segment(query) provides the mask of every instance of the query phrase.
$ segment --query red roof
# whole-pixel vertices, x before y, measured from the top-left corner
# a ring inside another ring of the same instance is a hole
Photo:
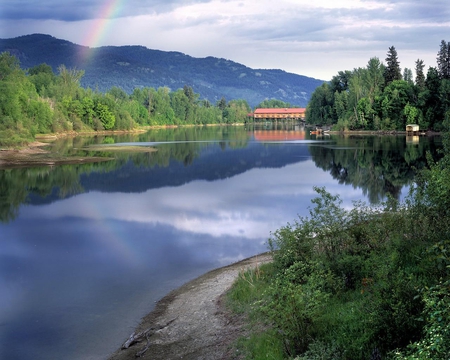
[[[254,114],[288,114],[299,113],[303,113],[307,110],[304,108],[259,108],[254,111]]]

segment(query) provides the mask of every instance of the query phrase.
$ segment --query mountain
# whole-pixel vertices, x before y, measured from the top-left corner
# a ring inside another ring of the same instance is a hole
[[[105,92],[115,85],[130,93],[137,87],[157,87],[167,86],[173,91],[186,85],[191,86],[201,99],[207,99],[214,103],[223,96],[228,100],[235,99],[245,99],[252,107],[266,99],[278,99],[301,107],[305,107],[314,89],[322,84],[320,80],[279,70],[253,69],[232,61],[216,57],[196,58],[177,52],[155,51],[142,46],[110,46],[91,48],[79,45],[47,35],[35,34],[8,39],[0,39],[0,52],[8,51],[19,59],[22,68],[26,69],[44,63],[51,65],[56,74],[59,66],[63,64],[68,68],[84,69],[85,73],[80,85]]]

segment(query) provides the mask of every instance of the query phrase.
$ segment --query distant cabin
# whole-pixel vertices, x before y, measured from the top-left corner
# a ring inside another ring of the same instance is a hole
[[[415,124],[410,124],[406,125],[406,132],[409,133],[418,133],[419,131],[419,125]]]
[[[258,108],[252,113],[248,115],[254,118],[254,120],[261,119],[268,119],[272,120],[283,119],[304,119],[306,108]]]

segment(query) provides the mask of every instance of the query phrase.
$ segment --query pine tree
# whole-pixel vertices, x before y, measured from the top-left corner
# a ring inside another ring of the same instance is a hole
[[[441,79],[450,79],[450,43],[445,42],[447,41],[442,40],[441,43],[437,58],[438,69],[439,75]]]
[[[408,68],[404,68],[403,75],[403,80],[411,84],[413,84],[413,75],[412,70]]]
[[[425,87],[425,83],[424,66],[425,68],[424,62],[423,60],[417,59],[415,65],[416,65],[415,70],[416,73],[415,84],[420,90],[423,90]]]
[[[398,60],[397,52],[394,46],[391,46],[388,51],[386,60],[387,64],[387,65],[384,72],[385,86],[386,86],[390,83],[395,80],[400,80],[402,79],[402,75],[399,61]]]

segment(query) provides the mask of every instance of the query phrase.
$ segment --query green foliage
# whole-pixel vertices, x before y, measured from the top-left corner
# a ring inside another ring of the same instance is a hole
[[[388,51],[386,60],[387,64],[384,74],[385,84],[387,85],[394,81],[403,79],[402,78],[401,69],[399,64],[397,52],[394,46],[391,46]]]
[[[442,281],[431,287],[425,289],[422,295],[425,306],[423,316],[420,320],[425,322],[423,337],[419,340],[409,345],[405,351],[394,351],[391,355],[394,360],[426,360],[430,359],[441,360],[447,360],[450,353],[450,280],[444,282]]]
[[[232,288],[228,292],[226,298],[226,304],[229,309],[238,314],[248,316],[250,330],[252,334],[248,337],[240,339],[237,345],[238,351],[243,354],[245,358],[252,359],[266,358],[279,359],[284,359],[284,345],[282,339],[278,336],[277,332],[269,329],[268,331],[261,331],[265,326],[265,319],[261,318],[259,309],[261,300],[265,295],[264,293],[270,281],[270,277],[273,272],[273,264],[264,264],[254,269],[241,272]]]
[[[244,359],[265,359],[280,360],[285,359],[285,354],[282,340],[280,338],[276,332],[272,330],[270,330],[263,332],[253,332],[249,337],[240,339],[237,345],[238,351],[244,355]]]
[[[314,188],[319,196],[313,200],[309,218],[302,218],[276,231],[268,241],[273,254],[273,272],[266,290],[255,303],[259,305],[256,309],[278,335],[288,356],[300,359],[361,359],[389,357],[395,359],[447,359],[450,351],[450,249],[450,213],[449,209],[450,187],[450,138],[445,135],[445,157],[436,163],[429,159],[431,169],[422,171],[416,185],[404,205],[392,199],[378,207],[369,207],[358,201],[350,210],[343,208],[339,196],[329,194],[322,188]],[[447,125],[450,113],[443,124]]]
[[[113,113],[109,110],[108,106],[99,102],[95,105],[95,113],[102,125],[102,129],[109,130],[113,128],[115,123],[115,117]]]
[[[450,79],[450,42],[446,42],[445,40],[442,40],[440,46],[440,47],[437,58],[437,62],[439,73],[440,78],[443,79]]]
[[[314,91],[307,107],[306,120],[308,124],[334,125],[334,129],[341,130],[399,130],[404,131],[406,123],[418,123],[421,130],[434,130],[441,131],[445,115],[450,107],[450,86],[447,74],[449,46],[443,40],[438,57],[438,69],[430,67],[425,78],[424,73],[424,62],[418,58],[415,69],[416,73],[415,84],[412,80],[412,71],[406,68],[402,77],[396,50],[392,45],[389,49],[385,65],[376,58],[371,58],[365,68],[356,68],[352,71],[341,71],[331,79],[330,84],[326,83]]]
[[[28,69],[28,75],[20,68],[17,59],[8,53],[1,53],[0,58],[0,145],[24,144],[32,140],[35,134],[68,131],[117,130],[131,130],[137,126],[156,125],[208,124],[225,123],[244,123],[251,109],[245,100],[233,100],[228,103],[224,99],[215,107],[207,101],[198,101],[199,96],[189,85],[172,93],[168,87],[135,89],[131,95],[116,86],[104,94],[80,87],[80,82],[84,74],[84,70],[70,69],[63,65],[58,68],[58,75],[55,75],[49,65],[43,64]]]
[[[311,97],[310,101],[307,106],[306,111],[306,122],[312,124],[332,124],[335,118],[334,113],[333,104],[334,106],[333,98],[333,94],[331,89],[328,83],[323,83],[322,86],[318,87],[314,92]]]
[[[290,103],[275,99],[266,99],[257,105],[255,108],[290,108],[292,107]]]
[[[410,106],[413,101],[413,89],[408,83],[402,80],[396,80],[389,83],[384,90],[382,95],[379,100],[381,104],[382,119],[390,118],[393,129],[404,130],[406,127],[405,107]]]

